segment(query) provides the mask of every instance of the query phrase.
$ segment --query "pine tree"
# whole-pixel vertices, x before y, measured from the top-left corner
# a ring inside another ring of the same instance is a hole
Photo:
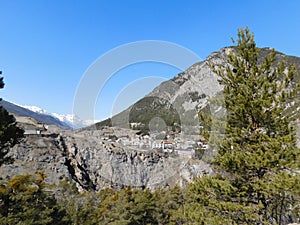
[[[45,191],[45,182],[44,184],[45,175],[43,172],[39,172],[35,175],[20,175],[13,178],[6,183],[0,186],[0,224],[4,224],[37,225],[66,225],[71,224],[70,220],[67,215],[65,209],[60,206],[52,195]]]
[[[23,137],[23,130],[16,126],[16,122],[15,118],[11,115],[2,107],[1,102],[1,98],[0,101],[0,168],[2,164],[7,162],[11,162],[12,159],[8,157],[4,157],[8,154],[10,148],[17,144],[19,140]],[[0,88],[1,90],[4,86],[3,77],[0,77]],[[2,74],[1,70],[0,72],[0,76]]]
[[[299,160],[300,152],[296,145],[296,138],[295,129],[290,124],[289,118],[284,113],[287,102],[292,100],[299,90],[299,84],[295,82],[296,68],[292,65],[287,65],[286,61],[277,62],[275,49],[261,61],[260,56],[260,49],[256,47],[253,34],[247,28],[238,30],[237,45],[228,56],[228,65],[212,65],[213,70],[220,78],[220,83],[224,85],[224,94],[227,113],[227,122],[225,136],[213,164],[217,175],[210,177],[205,177],[191,185],[189,189],[191,205],[188,206],[187,218],[192,221],[197,221],[201,224],[223,224],[239,224],[283,224],[299,219],[299,197],[300,191]]]

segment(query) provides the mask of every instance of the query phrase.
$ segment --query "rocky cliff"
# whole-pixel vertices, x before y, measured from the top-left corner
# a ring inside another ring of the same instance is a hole
[[[43,171],[47,174],[46,182],[59,184],[59,182],[65,180],[76,184],[78,190],[99,190],[103,188],[120,188],[125,186],[129,186],[137,188],[148,188],[153,189],[159,187],[165,187],[177,185],[184,186],[194,178],[212,172],[207,164],[199,160],[193,160],[166,153],[153,151],[145,151],[126,147],[116,142],[112,142],[103,140],[97,131],[79,131],[75,132],[66,130],[62,130],[56,127],[50,127],[49,130],[39,135],[26,135],[26,137],[22,142],[11,149],[10,154],[14,159],[14,163],[9,165],[5,165],[0,168],[1,176],[5,179],[19,174],[34,173],[37,171]],[[20,125],[26,128],[29,125],[24,123]]]

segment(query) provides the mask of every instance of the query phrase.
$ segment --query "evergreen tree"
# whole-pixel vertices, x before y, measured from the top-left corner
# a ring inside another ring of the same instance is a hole
[[[143,191],[139,190],[133,190],[129,187],[128,187],[118,192],[113,193],[109,198],[106,198],[106,200],[101,202],[100,210],[103,224],[128,225],[142,225],[159,224],[156,217],[156,203],[154,199],[154,196],[149,189]]]
[[[13,178],[8,182],[0,186],[0,224],[9,225],[19,224],[22,225],[63,225],[71,224],[67,215],[65,209],[61,208],[54,197],[45,191],[45,185],[44,181],[45,177],[44,173],[40,172],[36,176],[30,175],[20,175]]]
[[[16,126],[16,122],[14,117],[7,112],[2,106],[1,102],[1,98],[0,101],[0,168],[3,163],[10,162],[12,159],[8,157],[5,157],[7,154],[10,148],[14,146],[23,136],[23,130]],[[0,77],[0,88],[1,90],[4,86],[3,77]],[[0,72],[0,76],[2,74],[1,70]]]
[[[238,30],[237,45],[228,56],[228,65],[212,65],[213,70],[220,78],[220,83],[224,85],[224,94],[227,113],[227,121],[225,137],[220,146],[219,152],[213,163],[217,175],[210,177],[205,177],[192,184],[189,189],[190,203],[185,209],[187,213],[186,218],[199,224],[284,224],[299,219],[299,196],[300,192],[299,161],[300,152],[296,145],[296,138],[295,129],[290,124],[289,118],[283,114],[287,103],[299,92],[299,84],[295,82],[296,67],[292,65],[287,65],[286,61],[276,62],[276,54],[274,50],[264,58],[260,60],[260,49],[256,47],[253,34],[247,28]]]

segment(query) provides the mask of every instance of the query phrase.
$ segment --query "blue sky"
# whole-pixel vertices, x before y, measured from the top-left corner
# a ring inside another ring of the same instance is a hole
[[[237,28],[248,26],[255,34],[257,44],[261,47],[272,47],[286,54],[300,56],[300,1],[296,0],[275,1],[267,0],[236,1],[232,0],[224,1],[213,0],[209,1],[192,0],[188,1],[164,0],[139,1],[105,0],[92,1],[40,0],[32,1],[0,0],[0,65],[6,85],[0,92],[1,98],[23,105],[34,105],[45,109],[50,112],[63,113],[72,113],[74,95],[81,79],[88,67],[99,57],[112,49],[130,42],[145,40],[160,40],[172,42],[190,49],[204,59],[212,52],[231,44],[231,37],[236,37]],[[162,80],[171,78],[181,71],[176,68],[166,65],[151,63],[146,63],[141,65],[135,65],[124,69],[113,75],[99,94],[96,106],[96,119],[102,119],[110,116],[112,106],[120,92],[134,81],[151,76],[159,77],[136,91],[135,95],[123,104],[123,108],[129,105],[135,100],[147,93]]]

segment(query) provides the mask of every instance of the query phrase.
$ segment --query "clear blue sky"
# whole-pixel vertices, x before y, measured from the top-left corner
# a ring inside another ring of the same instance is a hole
[[[269,46],[289,55],[300,56],[300,1],[296,0],[275,1],[277,0],[225,1],[213,0],[209,1],[191,0],[180,1],[172,0],[131,1],[101,0],[94,1],[38,0],[17,1],[13,0],[0,0],[0,65],[6,85],[0,92],[0,97],[19,104],[40,106],[50,112],[65,113],[72,113],[73,99],[78,85],[82,76],[92,62],[108,51],[120,45],[141,40],[160,40],[173,42],[183,46],[195,52],[203,59],[211,53],[231,44],[231,37],[236,37],[237,28],[247,26],[254,32],[258,46],[263,47]],[[97,118],[102,119],[109,116],[112,102],[120,91],[128,84],[137,79],[153,75],[169,79],[179,73],[177,69],[168,66],[147,64],[133,67],[120,72],[111,78],[99,96],[97,107]],[[158,83],[154,83],[138,92],[136,98],[145,94],[143,91],[148,91]],[[128,105],[134,100],[128,100]]]

